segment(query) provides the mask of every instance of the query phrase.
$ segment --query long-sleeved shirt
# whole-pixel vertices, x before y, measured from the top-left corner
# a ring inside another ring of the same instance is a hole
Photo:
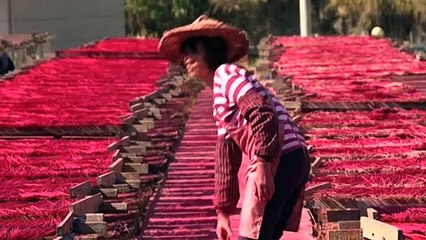
[[[238,179],[238,171],[241,164],[242,153],[247,154],[250,158],[268,162],[278,158],[283,154],[305,146],[304,139],[299,130],[292,121],[286,110],[273,95],[270,91],[259,83],[255,75],[249,75],[246,70],[233,64],[223,64],[216,70],[214,80],[214,95],[213,112],[218,128],[218,141],[216,149],[215,180],[215,209],[229,214],[234,211],[239,198]],[[285,129],[279,129],[280,125]]]

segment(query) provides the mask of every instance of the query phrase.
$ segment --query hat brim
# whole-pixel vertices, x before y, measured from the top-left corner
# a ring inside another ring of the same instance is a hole
[[[169,31],[165,32],[159,44],[159,52],[170,61],[176,64],[182,64],[183,56],[181,50],[181,45],[188,39],[192,37],[222,37],[227,44],[228,48],[227,58],[228,62],[233,62],[237,61],[246,55],[249,47],[247,37],[245,33],[234,28],[226,25],[208,27],[204,26],[201,28],[192,28],[188,25],[182,27],[176,28]]]

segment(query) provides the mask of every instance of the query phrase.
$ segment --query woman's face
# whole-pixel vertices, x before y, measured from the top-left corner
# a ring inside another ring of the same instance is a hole
[[[183,59],[183,63],[186,69],[189,76],[192,77],[202,80],[206,81],[210,81],[209,77],[211,77],[212,73],[207,64],[205,51],[203,47],[200,43],[196,43],[195,48],[196,49],[187,49]]]

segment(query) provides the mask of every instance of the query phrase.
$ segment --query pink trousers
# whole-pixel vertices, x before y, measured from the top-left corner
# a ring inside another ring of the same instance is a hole
[[[310,165],[308,157],[305,150],[301,148],[282,156],[279,160],[272,163],[272,167],[274,175],[275,192],[271,200],[265,203],[259,200],[255,195],[255,185],[254,180],[257,163],[244,156],[239,174],[240,190],[241,196],[239,204],[241,211],[239,231],[240,239],[266,239],[270,240],[279,238],[284,230],[291,231],[297,231],[299,227],[303,202],[304,185],[308,178]]]

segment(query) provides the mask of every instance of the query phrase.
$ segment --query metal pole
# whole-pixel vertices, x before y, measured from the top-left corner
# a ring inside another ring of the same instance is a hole
[[[300,35],[303,37],[310,35],[311,31],[311,27],[310,0],[299,0],[299,4],[300,20]]]
[[[12,0],[8,0],[7,3],[8,7],[7,5],[8,10],[7,8],[8,13],[7,11],[8,17],[7,15],[8,19],[8,34],[12,34],[13,33],[13,29],[12,16],[13,12],[12,14],[13,9],[12,6]]]

